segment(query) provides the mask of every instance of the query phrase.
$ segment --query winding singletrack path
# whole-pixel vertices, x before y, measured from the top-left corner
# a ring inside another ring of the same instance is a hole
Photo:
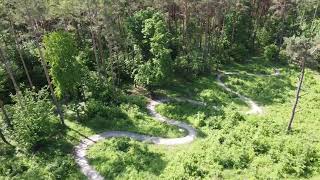
[[[116,137],[128,137],[143,142],[161,145],[166,145],[171,146],[185,144],[190,143],[196,139],[197,134],[196,130],[192,126],[180,121],[172,120],[165,117],[156,112],[155,107],[160,104],[169,101],[168,99],[156,100],[152,100],[150,99],[147,108],[151,116],[156,120],[160,122],[170,124],[168,125],[176,126],[187,131],[187,135],[185,137],[177,138],[166,138],[144,135],[136,133],[124,131],[108,131],[95,135],[89,137],[84,139],[75,147],[74,154],[76,162],[79,166],[83,174],[90,180],[103,180],[104,178],[90,165],[88,160],[86,156],[86,152],[89,147],[93,145],[99,141],[109,138]],[[219,85],[229,92],[235,94],[242,100],[248,104],[251,110],[247,113],[256,114],[263,114],[263,109],[259,105],[249,98],[244,96],[239,93],[234,91],[226,86],[221,79],[224,75],[236,75],[241,73],[233,72],[220,72],[217,77],[218,85]],[[201,102],[184,98],[175,98],[174,100],[178,102],[187,102],[195,105],[204,106],[208,105],[204,102]],[[246,75],[263,76],[273,76],[271,75],[262,75],[248,74]],[[274,75],[280,75],[279,71],[277,70]],[[214,106],[215,110],[219,108]]]
[[[237,72],[221,72],[217,75],[217,79],[218,83],[217,84],[227,91],[236,95],[250,107],[250,111],[247,112],[247,114],[263,114],[263,108],[256,103],[256,102],[251,99],[247,97],[242,95],[226,86],[221,79],[223,76],[228,75],[241,75],[241,73]],[[278,76],[280,75],[280,71],[277,69],[276,69],[274,74],[270,75],[259,74],[245,73],[243,74],[245,75],[252,76],[265,77]]]
[[[86,152],[88,148],[99,141],[109,138],[116,137],[128,137],[143,142],[161,145],[168,145],[170,146],[190,143],[195,140],[197,133],[195,129],[191,126],[183,122],[179,121],[172,120],[165,117],[156,112],[155,108],[157,105],[167,101],[168,100],[149,100],[149,105],[148,103],[147,108],[152,117],[158,121],[181,128],[187,131],[187,135],[185,137],[177,138],[166,138],[150,136],[140,134],[131,132],[123,131],[107,131],[100,134],[94,135],[88,138],[81,140],[80,144],[76,146],[74,154],[76,162],[79,166],[83,174],[90,180],[100,180],[104,179],[89,163],[88,159],[86,157]],[[203,103],[194,101],[194,104],[198,105]],[[192,100],[188,101],[188,102],[192,103]]]

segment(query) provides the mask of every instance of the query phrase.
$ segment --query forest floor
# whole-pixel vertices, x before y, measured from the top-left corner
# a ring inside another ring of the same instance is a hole
[[[293,126],[294,132],[287,134],[286,129],[291,111],[299,71],[293,67],[283,66],[272,66],[267,64],[251,62],[247,64],[239,64],[223,67],[224,72],[236,72],[236,75],[229,74],[220,78],[233,93],[223,88],[217,79],[217,74],[210,75],[190,80],[175,79],[167,86],[155,91],[159,96],[178,100],[161,103],[155,106],[156,111],[162,116],[192,125],[197,130],[197,139],[191,143],[173,146],[146,144],[127,137],[106,139],[98,142],[90,147],[87,152],[87,157],[92,167],[107,179],[267,179],[305,179],[316,178],[320,170],[320,89],[319,74],[309,70],[307,71],[298,112]],[[54,179],[59,176],[68,179],[86,179],[79,169],[73,156],[74,148],[81,140],[106,131],[124,131],[151,136],[171,138],[183,137],[187,134],[179,128],[160,122],[148,114],[148,99],[141,94],[123,96],[119,105],[109,106],[104,106],[96,102],[88,102],[87,113],[81,122],[76,122],[74,113],[68,112],[66,122],[69,128],[61,136],[58,143],[54,143],[31,157],[23,154],[13,156],[14,152],[0,147],[1,161],[6,163],[1,166],[7,172],[7,176],[18,179],[39,176],[46,177],[43,179]],[[262,109],[262,113],[246,113],[253,108],[238,95],[246,97]],[[274,74],[274,69],[279,69],[281,76],[256,76],[252,74],[267,75]]]

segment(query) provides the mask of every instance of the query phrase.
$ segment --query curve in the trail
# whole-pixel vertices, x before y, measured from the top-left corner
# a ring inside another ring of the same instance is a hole
[[[237,92],[231,89],[225,84],[223,82],[221,78],[226,75],[239,75],[242,73],[236,72],[220,72],[217,76],[218,85],[220,86],[227,91],[236,95],[250,107],[250,111],[246,112],[249,114],[263,114],[263,108],[256,103],[256,102],[249,98],[245,96],[244,96]],[[259,74],[245,73],[245,75],[252,76],[264,77],[279,76],[280,74],[280,70],[276,69],[274,74],[270,75]]]
[[[155,107],[159,104],[169,100],[150,100],[147,108],[152,116],[158,121],[181,128],[187,131],[187,135],[185,137],[177,138],[166,138],[150,136],[140,134],[131,132],[123,131],[107,131],[100,134],[94,135],[82,140],[79,145],[75,146],[75,152],[74,154],[76,162],[79,166],[83,174],[90,180],[100,180],[104,179],[89,163],[88,159],[86,157],[86,152],[88,148],[99,141],[109,138],[116,137],[128,137],[140,141],[161,145],[170,145],[170,146],[190,143],[195,140],[197,134],[195,129],[191,126],[183,122],[179,121],[172,120],[165,117],[156,112]],[[201,102],[194,101],[194,105],[201,104]],[[193,103],[193,101],[191,100],[187,102]]]

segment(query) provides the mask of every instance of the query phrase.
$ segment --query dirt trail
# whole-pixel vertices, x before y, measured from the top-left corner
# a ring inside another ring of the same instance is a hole
[[[218,85],[225,89],[227,91],[236,95],[250,107],[250,111],[246,112],[249,114],[263,114],[263,108],[256,103],[256,102],[249,98],[244,96],[237,92],[233,90],[226,86],[221,79],[223,76],[228,75],[241,75],[241,73],[237,72],[220,72],[217,77]],[[279,76],[280,74],[280,70],[278,69],[276,69],[274,73],[275,74],[269,75],[260,74],[244,73],[244,74],[249,76],[268,77],[275,76]]]

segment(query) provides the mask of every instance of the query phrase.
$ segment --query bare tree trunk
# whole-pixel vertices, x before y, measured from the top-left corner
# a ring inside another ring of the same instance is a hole
[[[95,33],[91,28],[90,33],[91,31],[92,45],[95,57],[97,69],[98,72],[100,72],[100,68],[99,57],[97,48],[96,37]]]
[[[0,56],[7,72],[14,86],[15,90],[17,94],[20,94],[20,89],[15,79],[12,71],[8,61],[6,58],[5,53],[3,49],[3,48],[0,47]]]
[[[312,24],[313,27],[314,24],[314,20],[316,19],[319,6],[319,2],[318,0],[317,6],[314,12]]]
[[[105,60],[103,48],[101,41],[101,31],[100,28],[97,34],[97,37],[98,47],[100,55],[100,62],[103,69],[105,66]]]
[[[1,99],[0,102],[0,109],[3,115],[4,115],[4,119],[5,123],[7,126],[8,127],[11,129],[13,129],[13,126],[7,113],[4,107],[3,101]]]
[[[300,95],[301,90],[304,78],[305,70],[305,63],[303,59],[302,66],[302,67],[300,79],[297,90],[296,95],[295,101],[292,111],[291,116],[288,127],[288,132],[291,131],[292,127],[292,125],[295,115],[297,106],[299,101]]]
[[[92,41],[92,45],[95,57],[97,68],[97,70],[100,74],[101,72],[101,65],[102,65],[99,60],[99,51],[98,53],[99,46],[97,38],[97,30],[95,29],[95,25],[97,25],[97,11],[98,7],[97,2],[96,0],[93,0],[87,4],[87,6],[89,13],[90,26],[90,30]],[[93,7],[89,6],[91,5],[95,6]]]
[[[0,137],[4,143],[5,143],[10,146],[14,146],[10,144],[6,139],[3,133],[2,134],[2,129],[0,129]]]
[[[186,55],[189,48],[188,44],[189,44],[188,30],[189,16],[188,1],[189,0],[184,0],[183,4],[184,10],[183,28],[183,41],[186,47],[186,49],[184,49],[185,53]]]
[[[81,28],[81,19],[80,22],[78,22],[74,21],[74,25],[76,29],[77,42],[79,47],[82,47],[83,43],[83,40],[81,40],[85,38],[83,38],[83,34],[81,30],[82,26]]]
[[[25,62],[23,57],[21,48],[19,44],[17,35],[15,31],[12,23],[10,21],[11,26],[11,30],[12,34],[14,37],[16,47],[20,57],[20,59],[23,65],[23,67],[25,71],[30,87],[33,88],[33,84],[28,70]]]

